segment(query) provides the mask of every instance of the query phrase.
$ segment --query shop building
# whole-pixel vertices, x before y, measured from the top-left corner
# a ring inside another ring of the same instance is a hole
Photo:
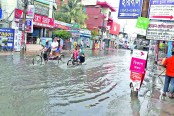
[[[52,37],[52,33],[54,26],[54,19],[52,17],[54,16],[53,13],[57,8],[57,6],[55,2],[54,4],[54,0],[50,1],[40,0],[34,0],[35,14],[34,13],[33,24],[33,30],[30,34],[28,31],[26,38],[27,36],[27,43],[30,44],[36,44],[36,42],[38,38],[47,37]],[[18,0],[17,3],[17,8],[15,10],[15,20],[18,24],[19,19],[23,17],[24,4],[23,4],[22,0]]]

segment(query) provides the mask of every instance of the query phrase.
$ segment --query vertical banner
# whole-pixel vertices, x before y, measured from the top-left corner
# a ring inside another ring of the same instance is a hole
[[[6,28],[0,28],[0,38],[2,39],[2,43],[5,45],[7,45],[9,49],[13,49],[14,47],[14,31],[15,33],[14,29]]]
[[[28,33],[33,33],[33,19],[26,19],[25,26],[25,32]]]
[[[25,24],[25,32],[28,33],[33,33],[33,19],[26,19]],[[23,21],[21,18],[19,21],[19,29],[20,31],[24,30],[24,26]]]
[[[173,43],[174,42],[170,41],[168,43],[168,50],[167,57],[171,57],[172,55],[172,51]]]
[[[3,15],[2,14],[2,9],[0,7],[0,18],[1,20]]]
[[[34,17],[35,9],[34,5],[28,5],[27,12],[26,16],[27,14],[27,18],[29,18],[33,19]]]
[[[130,69],[131,71],[136,72],[142,74],[144,74],[145,69],[147,60],[147,51],[135,50],[134,49],[131,62]]]

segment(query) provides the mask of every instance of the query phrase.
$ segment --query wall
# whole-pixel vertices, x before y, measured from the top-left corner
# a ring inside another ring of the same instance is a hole
[[[17,6],[17,0],[1,0],[1,2],[3,13],[3,19],[5,19],[4,24],[3,22],[3,27],[9,27],[9,23],[8,21],[11,21],[13,20],[14,16],[14,12],[13,11]],[[5,23],[5,21],[8,22],[8,23]],[[11,16],[10,15],[12,13],[11,17],[8,16]],[[7,19],[8,17],[10,18],[7,20]]]
[[[95,26],[97,29],[98,27],[103,25],[103,16],[100,11],[100,7],[88,6],[86,8],[86,12],[88,16],[88,20],[86,21],[87,27],[89,30],[93,30]]]

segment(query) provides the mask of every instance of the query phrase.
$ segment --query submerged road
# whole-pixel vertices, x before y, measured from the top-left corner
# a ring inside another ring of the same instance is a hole
[[[152,109],[151,105],[156,105],[155,100],[151,99],[150,95],[145,95],[143,94],[147,89],[146,85],[142,89],[138,98],[130,96],[130,90],[129,85],[130,81],[129,77],[130,73],[129,69],[131,57],[130,51],[126,50],[115,50],[113,51],[88,51],[85,64],[73,67],[69,67],[64,63],[57,64],[57,62],[51,61],[44,65],[32,65],[31,62],[32,56],[27,56],[23,57],[15,53],[13,56],[0,56],[0,112],[1,116],[141,116],[149,116],[152,114],[157,114],[151,116],[158,116],[159,113],[165,113],[165,111],[160,111],[161,107],[156,113],[156,108]],[[68,61],[70,55],[66,53],[64,61]],[[151,114],[147,114],[150,112]]]

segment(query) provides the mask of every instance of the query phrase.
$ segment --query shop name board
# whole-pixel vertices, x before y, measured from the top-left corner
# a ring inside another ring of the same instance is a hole
[[[49,14],[49,6],[48,5],[44,5],[44,4],[38,2],[34,2],[35,9],[35,13],[38,14],[46,16],[50,15]]]
[[[80,33],[84,34],[91,35],[91,31],[82,29],[81,28]]]
[[[42,3],[34,1],[35,13],[38,14],[46,16],[50,15],[49,14],[49,5],[46,5]],[[23,0],[17,0],[17,8],[23,10],[24,10],[24,8],[25,4],[24,4]]]
[[[34,16],[33,22],[34,20],[34,25],[46,27],[51,28],[55,27],[54,26],[54,19],[52,18],[48,18],[50,17],[43,16],[36,14]]]
[[[147,34],[146,38],[148,39],[155,40],[163,40],[170,41],[174,41],[174,22],[157,21],[156,21],[150,21],[150,22],[149,26],[147,30]]]
[[[54,27],[57,28],[67,30],[71,30],[69,29],[73,26],[70,24],[59,21],[55,20],[54,23]]]

